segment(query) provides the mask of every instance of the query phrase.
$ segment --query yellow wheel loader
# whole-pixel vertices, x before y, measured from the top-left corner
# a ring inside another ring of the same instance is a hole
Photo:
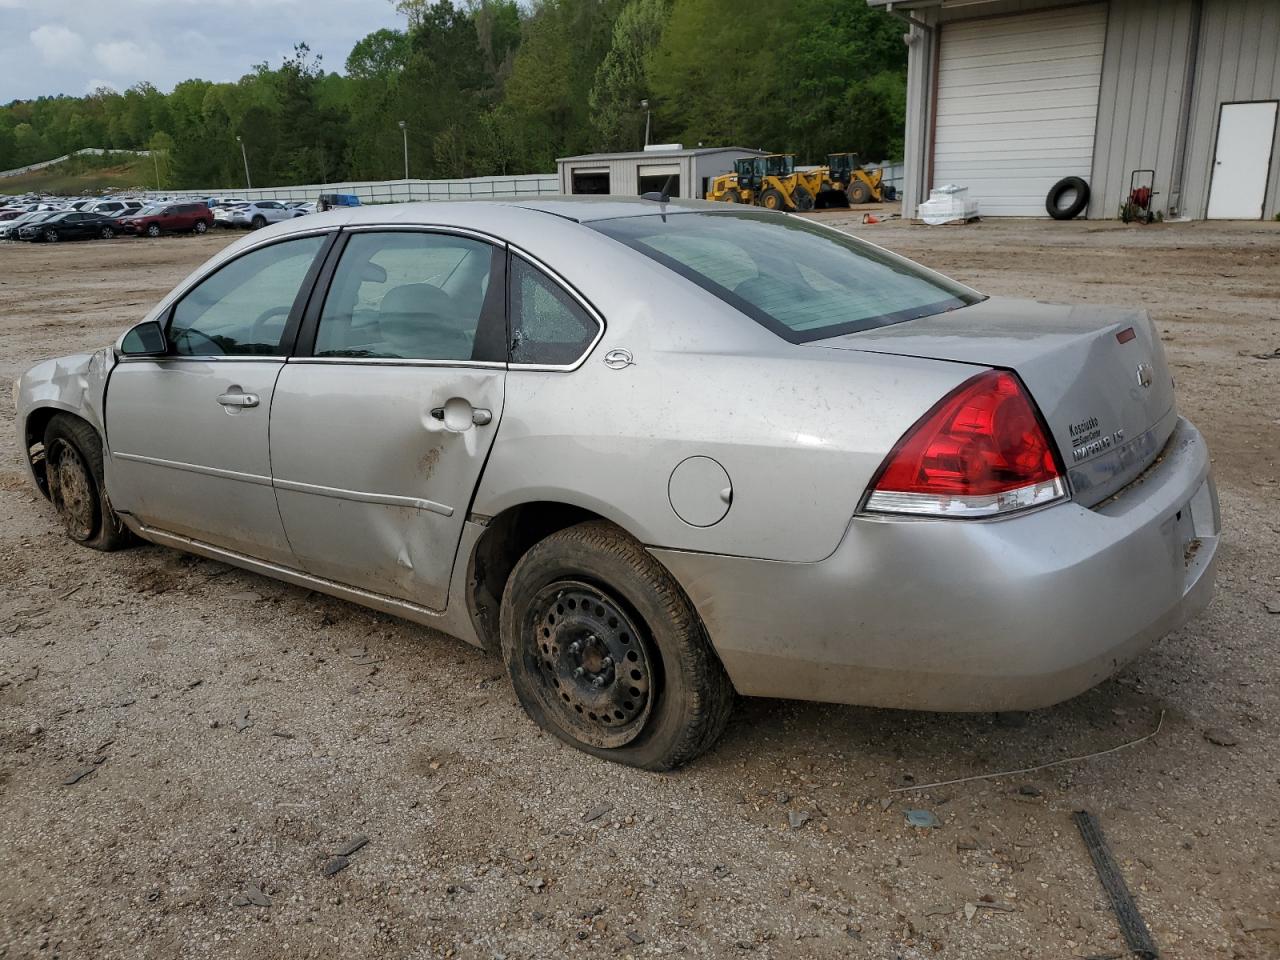
[[[863,169],[857,154],[847,153],[828,154],[828,166],[822,169],[822,185],[816,196],[816,206],[820,208],[833,207],[847,207],[851,205],[883,202],[895,199],[897,194],[893,187],[882,182],[882,170],[869,171]]]
[[[769,209],[792,211],[804,211],[813,209],[822,183],[822,171],[799,171],[795,170],[794,155],[777,154],[760,157],[739,159],[734,162],[734,172],[715,177],[706,195],[707,200],[758,205]]]

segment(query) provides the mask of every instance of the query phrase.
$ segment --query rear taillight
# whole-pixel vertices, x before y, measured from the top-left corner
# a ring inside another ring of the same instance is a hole
[[[1066,485],[1059,459],[1035,405],[1014,372],[991,369],[965,382],[920,419],[895,446],[872,484],[863,509],[869,512],[965,518],[997,516],[1066,498]]]

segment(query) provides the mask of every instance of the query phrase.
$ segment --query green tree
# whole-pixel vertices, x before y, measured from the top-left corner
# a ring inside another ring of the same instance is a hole
[[[632,0],[622,10],[613,26],[611,46],[596,72],[589,98],[593,126],[601,140],[600,147],[607,150],[634,149],[642,142],[643,110],[639,104],[650,95],[648,75],[650,59],[657,48],[669,15],[670,0]]]

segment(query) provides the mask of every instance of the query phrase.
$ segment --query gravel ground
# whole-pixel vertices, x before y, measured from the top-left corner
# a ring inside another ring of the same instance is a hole
[[[717,751],[670,776],[601,764],[540,733],[521,713],[497,659],[422,628],[223,566],[151,546],[103,556],[63,540],[49,506],[25,486],[11,430],[0,438],[0,957],[654,957],[1098,957],[1124,954],[1118,928],[1069,815],[1082,807],[1097,813],[1165,958],[1280,957],[1280,614],[1280,475],[1280,362],[1254,358],[1280,348],[1280,225],[983,223],[966,227],[859,226],[851,213],[819,215],[994,294],[1145,304],[1158,319],[1185,410],[1206,433],[1215,456],[1226,528],[1217,598],[1207,613],[1093,691],[1052,709],[1011,717],[938,715],[762,700],[742,700]],[[9,381],[38,358],[101,346],[226,240],[212,237],[0,248],[0,420],[12,421]],[[1150,733],[1164,714],[1159,736],[1111,755],[1028,774],[898,794],[895,787],[1022,767],[1105,749]],[[338,851],[367,836],[340,872],[325,876]],[[908,808],[932,810],[938,828],[908,826]]]

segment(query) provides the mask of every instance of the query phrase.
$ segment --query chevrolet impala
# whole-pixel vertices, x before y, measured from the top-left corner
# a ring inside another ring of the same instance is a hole
[[[596,756],[651,769],[671,768],[710,748],[724,728],[735,693],[935,711],[1020,710],[1050,705],[1091,688],[1204,607],[1212,594],[1220,521],[1206,442],[1175,407],[1174,386],[1155,328],[1142,310],[994,299],[875,246],[802,217],[722,205],[641,198],[543,198],[346,209],[276,224],[229,245],[180,284],[109,349],[39,363],[16,383],[17,430],[32,482],[52,503],[69,538],[102,551],[142,540],[201,555],[407,618],[501,654],[522,707],[543,729]]]

